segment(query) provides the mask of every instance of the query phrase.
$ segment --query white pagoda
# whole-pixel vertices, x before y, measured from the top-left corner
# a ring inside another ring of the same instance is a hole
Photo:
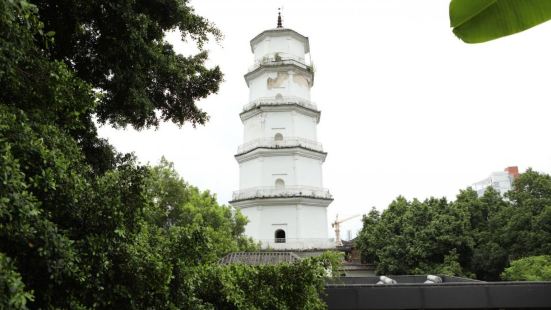
[[[282,27],[281,18],[279,14],[277,28],[264,31],[252,39],[250,43],[254,58],[254,65],[244,77],[249,88],[249,103],[244,106],[240,116],[244,126],[243,144],[239,146],[235,158],[239,164],[240,174],[239,191],[234,192],[231,204],[240,210],[250,220],[245,229],[245,234],[260,242],[263,248],[279,249],[322,249],[335,247],[335,242],[328,238],[327,208],[333,199],[328,190],[323,188],[322,179],[322,165],[327,155],[317,139],[317,125],[320,119],[320,113],[315,104],[310,101],[310,89],[315,81],[313,67],[304,59],[309,52],[309,42],[308,38],[290,29]]]

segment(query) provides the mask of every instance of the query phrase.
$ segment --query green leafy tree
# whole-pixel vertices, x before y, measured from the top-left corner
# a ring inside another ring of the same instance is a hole
[[[461,208],[442,199],[431,198],[422,202],[417,200],[409,201],[402,197],[398,197],[380,216],[373,209],[364,219],[364,226],[359,235],[358,244],[364,259],[368,262],[375,263],[379,274],[420,274],[433,273],[447,266],[453,266],[445,270],[454,270],[456,274],[463,274],[462,270],[452,263],[465,260],[472,247],[472,240],[467,232],[470,226],[468,215]]]
[[[501,238],[506,220],[504,216],[509,205],[498,192],[492,188],[488,188],[482,197],[478,197],[477,193],[470,188],[460,192],[454,204],[463,209],[467,212],[470,222],[470,226],[467,231],[472,241],[472,248],[464,253],[461,264],[467,270],[475,274],[478,279],[485,280],[498,280],[500,273],[507,264],[508,260],[508,253],[503,247]]]
[[[445,256],[443,262],[436,266],[433,273],[452,276],[469,276],[469,274],[465,272],[459,261],[459,256],[456,250],[454,249],[449,252],[449,254]]]
[[[509,192],[508,196],[511,201],[511,207],[507,211],[508,214],[504,215],[508,219],[504,230],[502,236],[504,243],[510,250],[510,254],[513,259],[528,256],[541,255],[551,253],[551,176],[528,169],[525,173],[521,174],[514,184],[514,190]]]
[[[551,211],[551,176],[528,169],[515,180],[514,189],[503,196],[490,187],[480,197],[470,188],[460,191],[455,201],[448,202],[444,199],[431,198],[421,202],[416,199],[409,201],[400,196],[380,214],[374,210],[364,217],[364,225],[357,240],[363,259],[376,264],[378,273],[393,274],[413,274],[438,273],[474,277],[483,280],[500,280],[503,272],[509,265],[512,260],[527,256],[547,255],[551,249]]]
[[[204,309],[325,309],[326,305],[320,297],[320,293],[324,288],[326,272],[322,265],[315,259],[307,259],[291,264],[286,264],[259,266],[238,265],[222,266],[213,265],[200,270],[199,282],[196,287],[196,295]]]
[[[77,254],[70,238],[64,231],[68,218],[74,216],[71,209],[76,204],[62,204],[68,200],[76,199],[83,180],[79,176],[72,173],[71,166],[78,164],[73,161],[76,152],[78,159],[78,153],[74,143],[52,126],[37,126],[36,130],[42,131],[42,135],[37,133],[29,124],[28,119],[21,113],[16,113],[11,109],[0,105],[0,185],[0,250],[13,260],[27,287],[35,292],[36,302],[55,305],[53,299],[61,298],[63,283],[68,284],[78,279]]]
[[[26,291],[25,286],[20,275],[15,268],[12,261],[2,253],[0,253],[0,309],[27,309],[27,302],[34,300],[32,292]]]
[[[357,241],[356,243],[359,248],[361,255],[361,260],[365,262],[376,262],[377,258],[376,251],[377,242],[373,239],[376,235],[375,230],[377,229],[377,225],[380,220],[380,213],[373,207],[369,213],[363,216],[362,220],[363,224],[363,227],[357,237]]]
[[[50,1],[0,0],[0,151],[0,307],[20,309],[218,309],[235,307],[289,309],[296,303],[313,309],[322,307],[320,295],[327,262],[310,259],[296,264],[265,267],[220,267],[216,261],[230,251],[256,250],[256,245],[242,235],[247,220],[238,211],[217,203],[215,195],[186,184],[167,160],[154,167],[139,165],[133,155],[119,154],[108,142],[98,137],[94,119],[120,126],[131,125],[138,128],[158,125],[162,121],[202,124],[208,117],[195,106],[195,101],[216,91],[222,76],[218,68],[205,68],[206,52],[188,57],[177,55],[163,39],[164,30],[179,30],[184,37],[192,39],[200,49],[212,34],[216,39],[221,35],[207,20],[195,14],[188,3],[175,0],[161,1]],[[203,292],[202,283],[213,289]]]
[[[199,231],[216,246],[203,252],[204,262],[214,262],[222,256],[230,252],[253,250],[257,248],[251,239],[243,236],[245,224],[249,221],[239,211],[227,206],[217,204],[216,196],[207,191],[202,192],[197,188],[186,183],[176,172],[172,163],[162,158],[159,165],[152,167],[147,186],[147,191],[150,195],[153,202],[149,219],[155,225],[168,231],[172,228],[183,227],[191,227]],[[205,258],[210,255],[210,259]]]
[[[55,43],[48,48],[50,58],[63,61],[72,68],[78,77],[91,85],[101,93],[94,111],[101,122],[109,122],[122,126],[129,124],[137,128],[158,125],[160,121],[171,121],[180,125],[187,121],[196,124],[204,124],[209,117],[195,105],[195,101],[217,91],[223,76],[218,67],[210,69],[204,65],[208,55],[204,50],[193,56],[185,57],[174,52],[173,47],[164,40],[164,32],[169,31],[179,31],[183,39],[192,39],[200,49],[208,40],[210,35],[217,39],[221,37],[220,31],[204,18],[196,14],[186,1],[171,0],[157,1],[123,0],[119,1],[51,0],[38,0],[33,2],[37,6],[45,31],[54,31]]]
[[[551,281],[551,256],[547,255],[543,255],[539,256],[535,256],[527,257],[512,261],[511,266],[505,269],[502,275],[503,279],[513,281]]]

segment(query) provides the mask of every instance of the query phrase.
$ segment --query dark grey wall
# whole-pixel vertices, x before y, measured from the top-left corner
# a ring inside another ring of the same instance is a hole
[[[457,282],[450,282],[439,284],[430,284],[412,283],[389,285],[364,284],[358,283],[358,278],[342,278],[338,285],[339,279],[327,284],[325,290],[326,294],[324,298],[329,309],[442,309],[551,309],[551,282]]]

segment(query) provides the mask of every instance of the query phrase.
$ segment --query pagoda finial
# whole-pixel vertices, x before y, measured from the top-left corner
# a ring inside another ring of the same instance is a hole
[[[278,13],[277,28],[283,28],[282,24],[281,9],[282,8],[278,8]]]

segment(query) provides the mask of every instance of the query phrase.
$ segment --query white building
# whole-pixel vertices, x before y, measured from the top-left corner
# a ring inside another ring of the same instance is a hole
[[[488,177],[472,185],[473,189],[477,192],[478,196],[482,196],[488,187],[492,187],[493,188],[502,195],[511,190],[515,179],[519,175],[518,168],[519,167],[514,166],[508,167],[503,171],[498,172],[494,172]]]
[[[334,242],[328,238],[327,208],[333,199],[329,191],[323,188],[322,179],[322,165],[327,155],[317,140],[317,125],[320,119],[320,113],[315,104],[310,101],[310,90],[314,82],[314,74],[312,66],[305,60],[309,50],[308,38],[290,29],[282,28],[280,16],[277,28],[264,31],[250,41],[255,63],[244,76],[250,91],[249,100],[240,114],[244,127],[243,144],[239,147],[235,158],[239,164],[240,174],[239,191],[234,192],[231,204],[240,210],[250,220],[245,229],[245,234],[262,243],[263,248],[282,249],[309,249],[334,247]]]

